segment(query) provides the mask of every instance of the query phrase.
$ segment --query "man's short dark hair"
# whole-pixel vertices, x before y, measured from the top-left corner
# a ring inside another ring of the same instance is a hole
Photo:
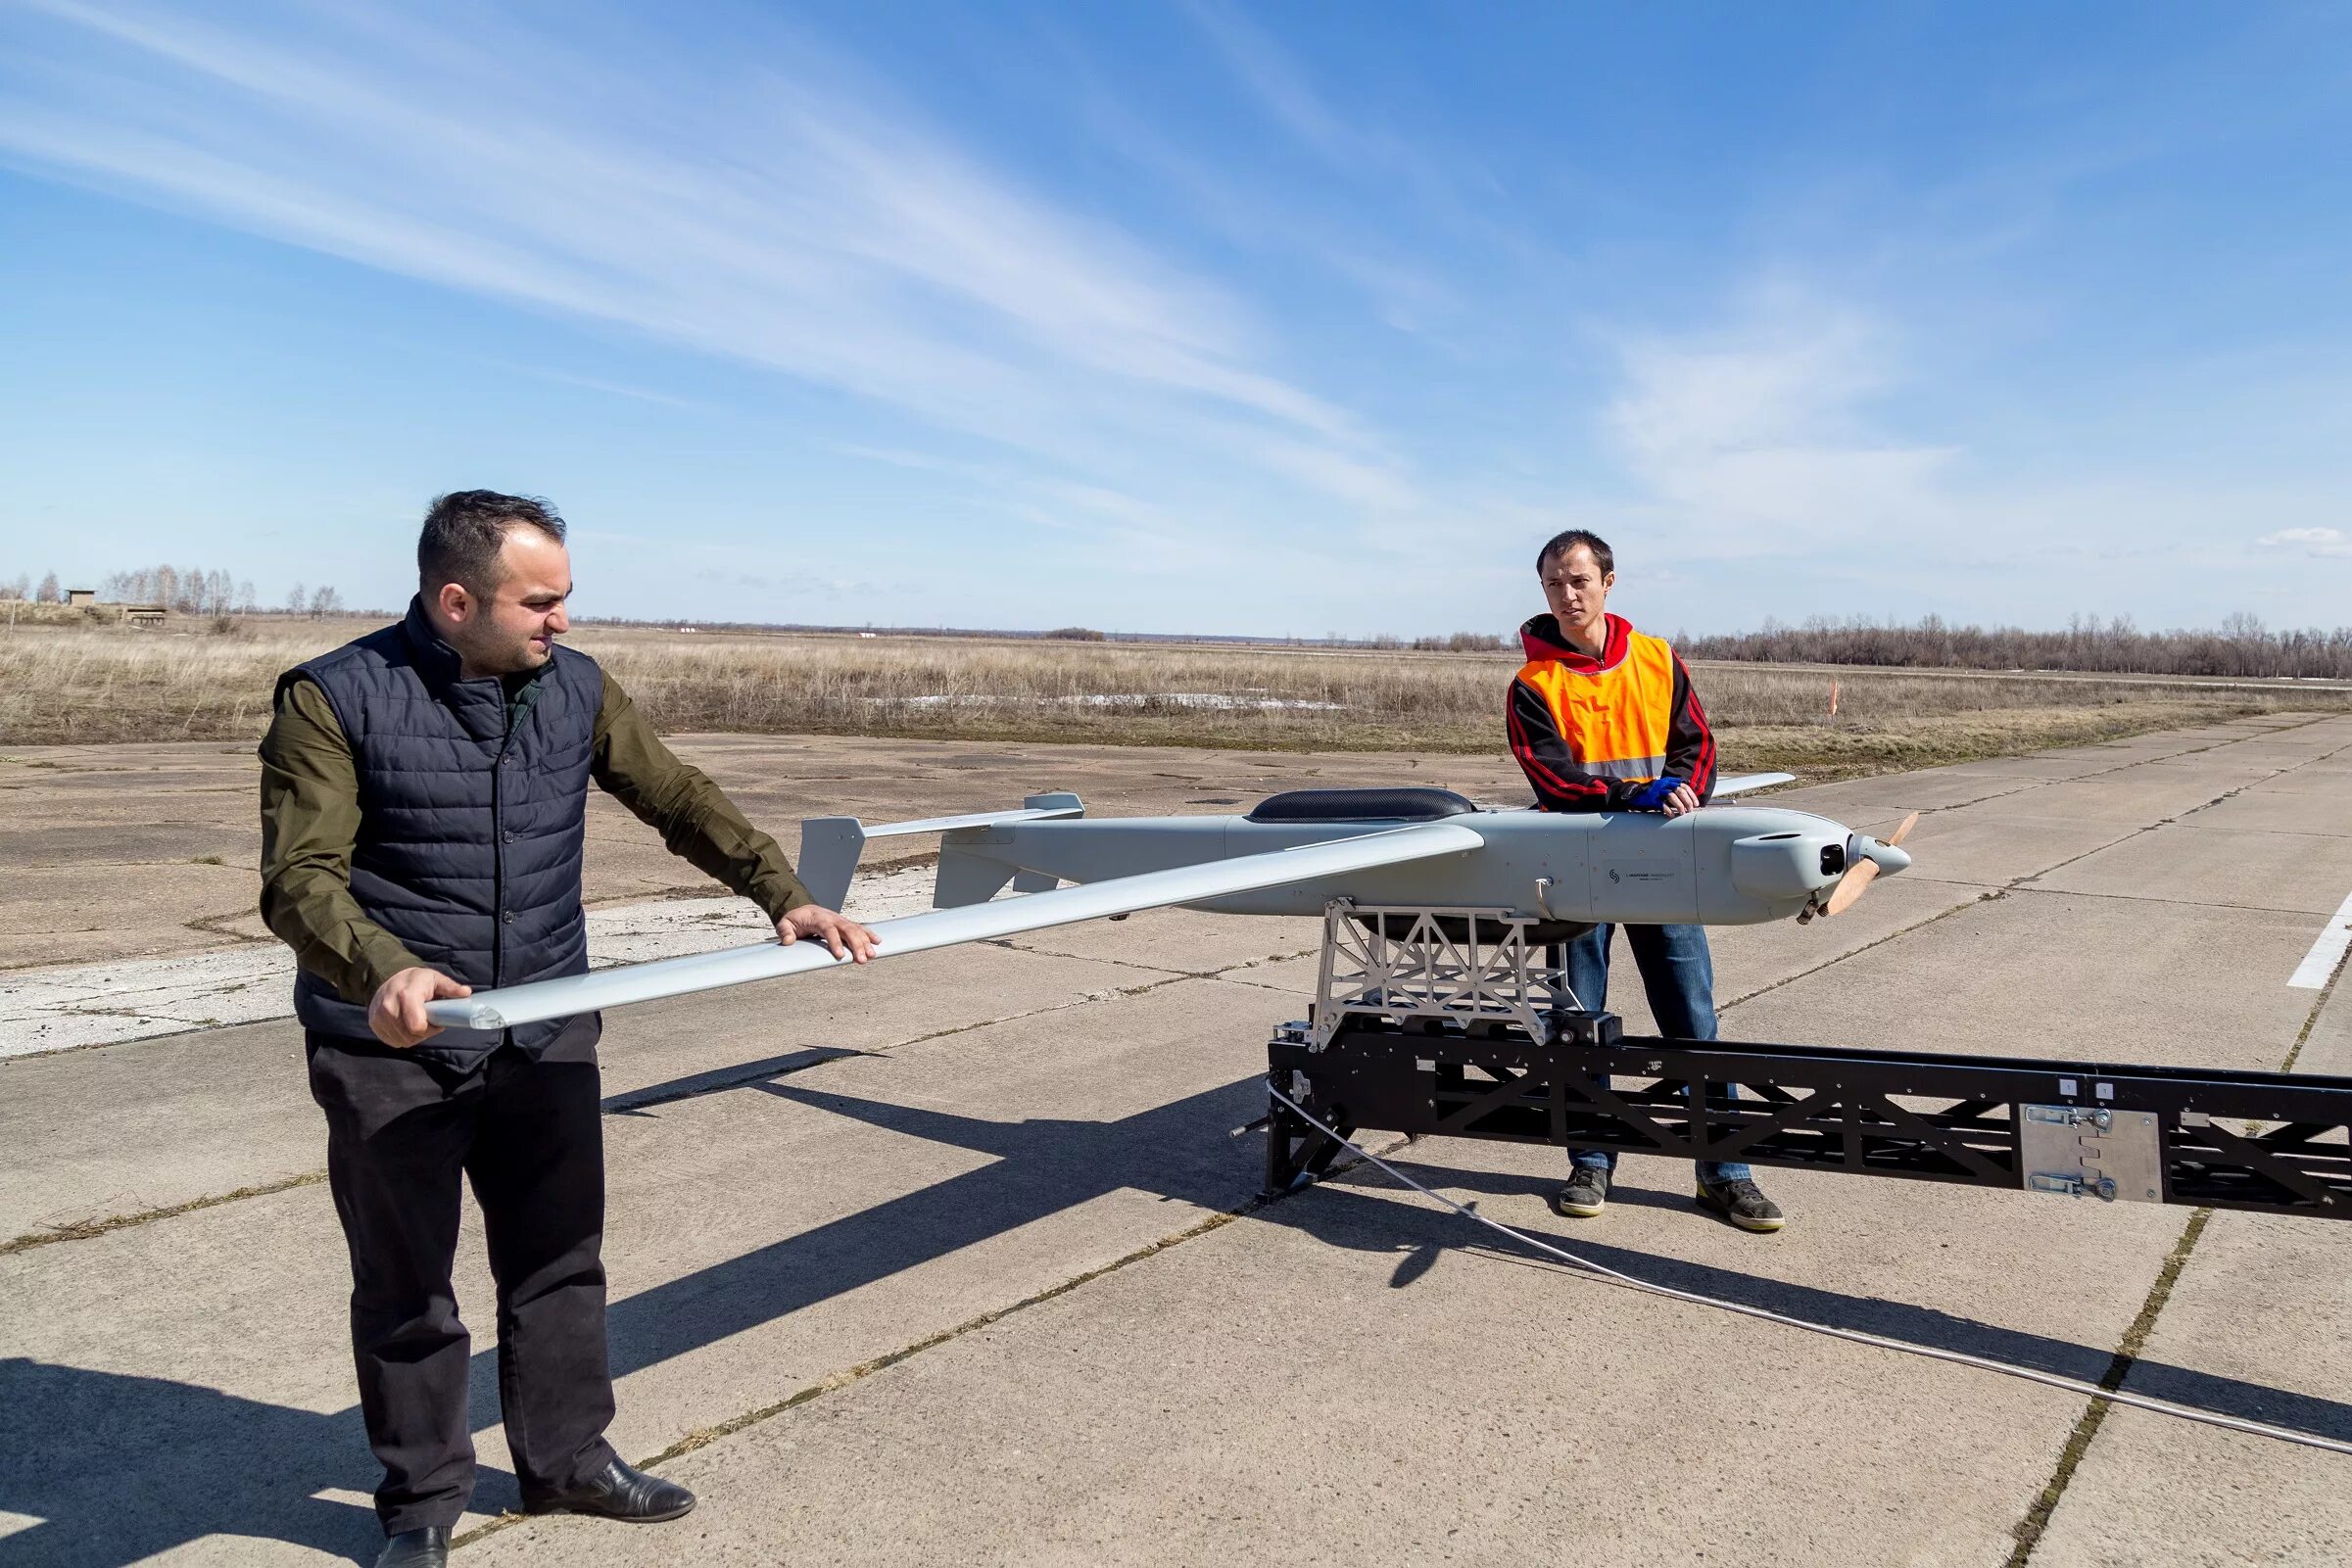
[[[1580,546],[1590,551],[1601,573],[1606,576],[1613,572],[1613,555],[1608,545],[1596,534],[1584,529],[1570,529],[1556,535],[1539,551],[1537,569],[1540,576],[1552,561]]]
[[[430,596],[444,584],[456,582],[475,594],[484,594],[498,582],[498,559],[506,531],[516,526],[532,526],[559,544],[565,539],[566,524],[552,504],[544,499],[478,490],[443,494],[431,503],[418,540],[417,556],[421,588]]]

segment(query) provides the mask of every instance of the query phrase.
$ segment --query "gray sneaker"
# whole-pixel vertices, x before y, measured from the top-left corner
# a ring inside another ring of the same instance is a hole
[[[1784,1226],[1785,1218],[1779,1208],[1763,1195],[1754,1181],[1743,1178],[1725,1182],[1700,1181],[1696,1201],[1701,1208],[1719,1215],[1740,1228],[1758,1233],[1776,1232]]]
[[[1596,1217],[1604,1211],[1611,1175],[1605,1167],[1574,1167],[1570,1180],[1559,1192],[1559,1206],[1561,1213],[1575,1217]]]

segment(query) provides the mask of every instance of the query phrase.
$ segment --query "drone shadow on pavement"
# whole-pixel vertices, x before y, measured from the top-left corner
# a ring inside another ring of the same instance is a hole
[[[1252,1206],[1263,1164],[1256,1134],[1236,1135],[1264,1111],[1262,1080],[1254,1075],[1112,1120],[1044,1117],[1000,1121],[892,1104],[785,1081],[824,1055],[801,1054],[634,1091],[607,1104],[616,1116],[704,1094],[751,1092],[991,1157],[984,1165],[613,1302],[608,1318],[613,1374],[635,1373],[1116,1192],[1135,1191],[1215,1212]],[[356,1406],[322,1415],[183,1383],[0,1358],[0,1509],[40,1521],[0,1538],[0,1568],[117,1568],[207,1536],[278,1540],[366,1560],[378,1541],[371,1509],[318,1494],[363,1492],[375,1475]],[[1635,1252],[1576,1235],[1544,1237],[1642,1278],[1841,1326],[2095,1380],[2111,1365],[2111,1350],[1987,1324],[1955,1313]],[[1353,1186],[1370,1175],[1331,1180],[1254,1210],[1254,1221],[1291,1227],[1335,1248],[1400,1259],[1392,1283],[1411,1286],[1452,1255],[1507,1256],[1458,1217]],[[2140,1359],[2131,1387],[2186,1404],[2352,1439],[2352,1404]],[[494,1346],[476,1349],[471,1397],[477,1432],[498,1421]],[[1449,1168],[1446,1184],[1524,1194],[1527,1178]],[[485,1470],[476,1505],[493,1511],[515,1503],[512,1476]]]
[[[1866,1333],[1924,1348],[1951,1351],[2093,1383],[2110,1374],[2115,1350],[1993,1324],[1937,1307],[1817,1287],[1630,1249],[1596,1240],[1587,1226],[1517,1226],[1530,1237],[1649,1283],[1729,1301],[1838,1329]],[[1318,1185],[1314,1204],[1285,1203],[1267,1210],[1260,1219],[1294,1226],[1337,1247],[1404,1253],[1398,1284],[1429,1274],[1437,1258],[1449,1253],[1545,1269],[1562,1275],[1562,1287],[1619,1288],[1497,1236],[1420,1200],[1395,1202],[1402,1190],[1375,1171],[1358,1169]],[[2352,1404],[2144,1357],[2133,1360],[2126,1386],[2130,1392],[2215,1413],[2261,1422],[2352,1443]],[[1400,1169],[1453,1194],[1543,1195],[1553,1183],[1514,1174],[1431,1165],[1391,1157]],[[1611,1205],[1696,1212],[1686,1196],[1621,1186],[1610,1193]]]

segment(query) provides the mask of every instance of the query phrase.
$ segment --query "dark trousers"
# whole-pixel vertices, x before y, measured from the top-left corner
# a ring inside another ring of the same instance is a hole
[[[308,1033],[311,1087],[328,1121],[330,1185],[349,1248],[354,1281],[350,1317],[361,1405],[371,1447],[386,1471],[375,1501],[386,1534],[456,1522],[471,1497],[475,1466],[467,1405],[471,1345],[451,1283],[464,1178],[469,1178],[483,1216],[497,1301],[499,1389],[504,1427],[526,1503],[574,1487],[615,1456],[601,1436],[614,1411],[606,1355],[604,1272],[600,1259],[604,1200],[597,1015],[574,1020],[536,1059],[508,1044],[469,1069],[452,1069],[377,1044]]]

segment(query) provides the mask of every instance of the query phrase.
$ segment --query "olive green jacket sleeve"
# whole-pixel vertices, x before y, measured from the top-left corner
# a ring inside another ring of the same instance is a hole
[[[324,692],[307,678],[285,682],[261,751],[263,843],[261,912],[267,927],[293,949],[299,966],[326,980],[345,999],[363,1006],[390,975],[424,962],[362,912],[348,885],[360,816],[357,771],[348,741]],[[667,847],[737,893],[751,899],[773,920],[813,901],[773,837],[756,831],[708,777],[676,757],[654,735],[623,690],[607,675],[594,734],[593,777],[602,786],[661,833]]]
[[[367,919],[350,890],[350,872],[361,812],[352,748],[324,692],[311,680],[284,682],[269,728],[261,745],[262,886],[260,911],[267,927],[294,950],[299,967],[327,981],[345,1000],[364,1006],[386,977],[423,963],[391,933]]]
[[[596,728],[592,770],[596,782],[661,833],[666,847],[737,893],[758,904],[771,920],[814,902],[774,838],[754,829],[712,780],[669,750],[608,673]]]

